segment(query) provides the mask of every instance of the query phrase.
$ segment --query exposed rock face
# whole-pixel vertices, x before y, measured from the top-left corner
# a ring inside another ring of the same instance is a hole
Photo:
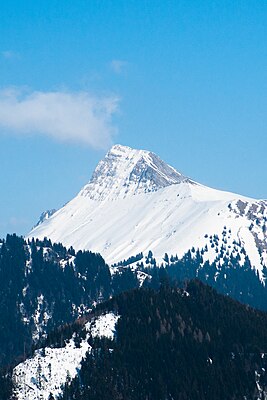
[[[100,161],[95,170],[89,183],[81,190],[80,195],[88,197],[93,200],[101,200],[121,198],[141,193],[155,192],[160,189],[174,184],[178,184],[189,179],[178,172],[159,158],[158,156],[151,152],[143,150],[135,150],[125,146],[115,145],[111,149],[107,154],[104,159]]]
[[[44,211],[40,216],[38,221],[34,227],[34,228],[40,225],[41,224],[50,217],[56,212],[56,209],[52,209],[50,210]]]

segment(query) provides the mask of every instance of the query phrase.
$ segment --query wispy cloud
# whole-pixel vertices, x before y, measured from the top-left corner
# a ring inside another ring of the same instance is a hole
[[[8,222],[9,225],[15,228],[18,227],[22,226],[29,223],[29,222],[26,218],[13,216],[13,217],[10,218]]]
[[[34,134],[41,134],[49,136],[59,140],[83,143],[96,148],[105,148],[111,144],[113,136],[116,134],[117,130],[113,123],[112,119],[114,115],[118,110],[118,106],[119,100],[117,96],[96,97],[86,92],[69,92],[65,91],[43,92],[39,91],[27,92],[14,89],[5,89],[0,92],[0,127],[4,128],[8,131],[23,135]]]
[[[6,231],[7,229],[10,231],[12,229],[16,230],[27,225],[29,225],[29,220],[23,217],[12,216],[8,218],[8,219],[0,221],[0,229],[2,229]]]
[[[114,60],[111,61],[110,66],[113,72],[117,74],[121,74],[125,69],[127,67],[128,63],[127,61],[114,59]]]
[[[14,59],[18,59],[19,58],[19,54],[15,52],[10,50],[5,50],[7,51],[2,51],[1,53],[2,57],[8,60]]]

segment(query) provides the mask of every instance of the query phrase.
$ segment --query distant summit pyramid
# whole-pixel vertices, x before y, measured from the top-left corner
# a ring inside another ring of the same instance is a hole
[[[218,262],[226,256],[239,254],[242,264],[248,256],[252,265],[261,275],[263,266],[267,265],[267,202],[263,200],[256,200],[232,193],[212,189],[197,183],[177,171],[151,152],[143,150],[135,150],[125,146],[115,145],[98,164],[89,183],[85,185],[76,197],[59,210],[50,215],[46,213],[38,225],[29,233],[28,237],[42,238],[47,237],[56,242],[61,242],[67,246],[72,246],[76,249],[87,249],[99,253],[111,264],[141,253],[147,254],[150,249],[155,257],[160,263],[165,253],[181,256],[192,247],[203,249],[203,258]]]
[[[80,195],[87,197],[93,200],[100,200],[124,198],[127,196],[142,193],[154,192],[160,189],[171,185],[180,183],[189,180],[184,176],[173,168],[164,162],[155,154],[151,152],[143,150],[135,150],[125,146],[119,145],[114,145],[106,155],[104,159],[100,161],[95,170],[89,183],[81,190]]]

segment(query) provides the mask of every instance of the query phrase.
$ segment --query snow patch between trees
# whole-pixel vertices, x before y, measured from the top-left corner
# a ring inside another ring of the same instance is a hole
[[[36,350],[32,358],[26,360],[15,367],[13,371],[14,394],[18,400],[38,400],[40,399],[47,400],[51,394],[56,398],[60,394],[66,381],[74,378],[77,374],[81,366],[81,362],[91,348],[88,342],[90,336],[96,337],[97,336],[113,339],[116,331],[115,327],[119,317],[112,312],[102,315],[92,321],[88,322],[85,326],[87,333],[86,338],[81,341],[80,347],[76,347],[75,342],[75,333],[64,348],[55,348],[47,347],[43,349]]]

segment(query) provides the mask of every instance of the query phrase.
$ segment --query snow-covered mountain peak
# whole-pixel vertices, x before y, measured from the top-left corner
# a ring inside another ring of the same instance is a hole
[[[48,237],[55,242],[59,241],[76,249],[85,249],[101,253],[107,262],[115,263],[141,253],[146,254],[151,249],[156,260],[161,260],[165,253],[182,255],[191,248],[208,249],[206,257],[213,261],[218,255],[219,250],[211,241],[214,236],[222,239],[219,255],[224,251],[230,253],[238,243],[244,249],[252,264],[261,273],[263,264],[267,266],[267,203],[236,194],[213,189],[197,183],[184,176],[164,162],[152,152],[132,149],[121,145],[114,145],[103,159],[99,162],[90,181],[76,197],[30,232],[29,237],[43,238]],[[225,231],[231,231],[230,238],[225,238]]]
[[[184,176],[159,158],[156,154],[145,150],[137,150],[126,146],[118,145],[114,145],[108,152],[103,160],[100,161],[95,170],[89,183],[83,188],[79,194],[81,196],[88,197],[93,200],[100,200],[124,198],[127,196],[142,193],[154,192],[160,189],[168,186],[186,181],[191,182],[188,178]]]

